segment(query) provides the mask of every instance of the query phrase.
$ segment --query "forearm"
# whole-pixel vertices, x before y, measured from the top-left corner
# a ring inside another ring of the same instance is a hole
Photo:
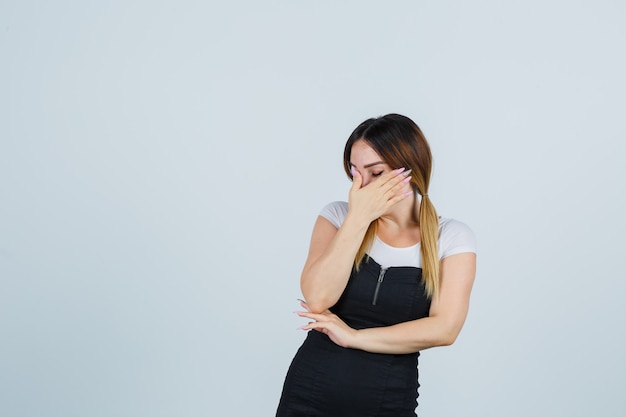
[[[348,215],[323,253],[304,268],[301,278],[301,289],[309,307],[314,312],[322,312],[335,304],[343,292],[349,279],[357,252],[361,245],[369,224],[365,221],[352,217]]]
[[[452,345],[460,331],[461,326],[446,322],[442,319],[437,317],[427,317],[421,319],[386,327],[358,330],[349,344],[349,347],[374,353],[395,354],[401,354],[412,353],[433,347]]]
[[[299,312],[300,317],[306,317],[312,320],[302,329],[320,331],[328,335],[333,342],[342,347],[357,349],[374,353],[393,354],[402,354],[411,353],[437,346],[446,346],[453,343],[463,327],[468,312],[470,295],[475,273],[476,257],[474,253],[461,253],[447,257],[441,263],[441,284],[438,296],[432,298],[428,317],[405,322],[390,326],[357,330],[349,326],[335,314],[329,311],[322,314],[316,314],[308,312]]]
[[[437,346],[446,346],[453,343],[463,327],[468,312],[470,294],[475,275],[476,265],[476,257],[474,253],[461,253],[445,258],[441,264],[441,284],[438,297],[432,300],[428,317],[398,324],[393,326],[360,330],[353,333],[347,346],[371,352],[394,354],[414,352]]]

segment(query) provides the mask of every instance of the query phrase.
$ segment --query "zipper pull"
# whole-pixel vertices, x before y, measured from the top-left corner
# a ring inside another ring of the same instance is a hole
[[[385,268],[381,268],[379,274],[379,275],[372,302],[372,305],[376,305],[377,300],[380,287],[384,279],[384,275],[385,275],[387,269]]]

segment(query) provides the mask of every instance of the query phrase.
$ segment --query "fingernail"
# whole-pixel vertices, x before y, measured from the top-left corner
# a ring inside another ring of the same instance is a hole
[[[410,169],[405,171],[401,174],[404,175],[405,177],[408,176],[411,172],[412,170]]]
[[[413,177],[407,177],[401,182],[406,183],[408,183],[411,179]]]
[[[305,327],[307,326],[301,326],[296,329],[298,330],[305,330]]]
[[[398,174],[404,171],[405,169],[406,168],[403,167],[399,168],[393,171],[396,174]]]
[[[409,196],[413,194],[413,191],[410,191],[404,194],[405,197]]]
[[[353,177],[354,176],[356,175],[356,171],[353,165],[352,167],[351,165],[350,170],[351,173]]]
[[[291,313],[298,315],[299,315],[300,311],[294,311]]]

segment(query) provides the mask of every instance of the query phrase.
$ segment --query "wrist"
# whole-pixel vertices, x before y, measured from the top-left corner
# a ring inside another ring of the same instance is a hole
[[[354,349],[361,349],[360,344],[362,334],[362,330],[352,329],[353,330],[352,335],[348,344],[348,347]]]
[[[349,225],[357,229],[363,229],[365,232],[369,226],[375,219],[371,219],[365,216],[361,215],[348,211],[343,223]]]

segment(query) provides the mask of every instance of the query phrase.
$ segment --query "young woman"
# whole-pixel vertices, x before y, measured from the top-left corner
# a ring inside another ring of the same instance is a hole
[[[301,276],[301,287],[305,300],[301,304],[305,310],[297,314],[311,320],[302,329],[311,330],[294,358],[287,375],[277,413],[278,417],[314,416],[323,417],[416,417],[419,352],[430,347],[452,345],[461,329],[467,314],[476,265],[476,246],[472,231],[464,224],[453,219],[438,217],[428,194],[432,163],[430,148],[419,127],[409,118],[394,113],[361,123],[349,137],[344,150],[344,167],[353,184],[347,202],[333,202],[323,209],[314,226],[308,257]]]

